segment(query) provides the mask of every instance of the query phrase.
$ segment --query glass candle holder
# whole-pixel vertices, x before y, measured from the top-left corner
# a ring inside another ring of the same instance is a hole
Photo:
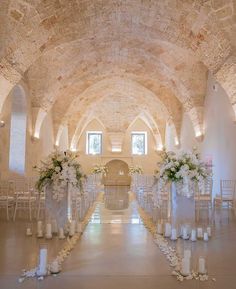
[[[33,234],[32,227],[32,223],[28,223],[26,227],[26,236],[32,236]]]
[[[58,235],[59,239],[62,239],[60,240],[65,239],[64,231],[63,227],[60,227],[59,230],[59,234]]]
[[[37,223],[37,236],[38,238],[42,238],[43,236],[43,223],[40,219]]]
[[[206,257],[201,255],[201,256],[198,257],[197,270],[197,271],[200,275],[204,275],[207,274],[207,259]]]
[[[46,223],[45,232],[45,238],[48,239],[52,239],[52,224],[48,222]]]

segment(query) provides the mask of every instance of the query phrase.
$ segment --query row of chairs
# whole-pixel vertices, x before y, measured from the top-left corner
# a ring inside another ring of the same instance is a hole
[[[12,217],[15,222],[17,214],[25,212],[30,221],[35,217],[39,219],[45,211],[45,192],[40,193],[36,190],[35,186],[36,178],[21,178],[23,179],[5,180],[0,180],[0,208],[6,210],[6,217],[8,221],[10,218],[10,214],[12,211]],[[76,218],[82,218],[85,214],[88,209],[94,201],[99,190],[101,189],[99,181],[94,175],[90,175],[85,182],[83,187],[85,193],[81,195],[78,189],[74,190],[72,197],[72,212]]]
[[[213,198],[212,193],[213,182],[212,179],[207,179],[205,182],[203,187],[199,188],[195,188],[194,200],[195,204],[195,212],[196,220],[199,220],[202,209],[206,209],[208,213],[207,216],[212,220],[214,217],[215,212],[215,208],[234,208],[235,206],[236,194],[235,190],[236,186],[236,180],[220,180],[220,193]],[[154,181],[152,187],[147,181],[147,179],[151,179],[149,176],[136,175],[132,180],[132,189],[136,193],[139,204],[152,216],[158,206],[160,209],[162,219],[162,211],[166,212],[167,216],[169,214],[168,210],[168,206],[171,201],[170,186],[159,189],[157,180]]]

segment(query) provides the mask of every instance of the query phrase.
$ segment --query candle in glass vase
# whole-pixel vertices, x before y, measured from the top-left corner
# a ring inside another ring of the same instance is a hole
[[[206,232],[204,232],[203,239],[204,241],[208,241],[210,239],[208,237],[208,233]]]
[[[193,241],[193,242],[197,240],[196,235],[196,230],[194,229],[192,229],[191,234],[191,241]]]
[[[75,220],[72,220],[70,224],[69,231],[69,236],[73,236],[75,233]]]
[[[171,224],[170,223],[166,223],[165,226],[165,237],[171,237]]]
[[[163,225],[160,221],[157,225],[157,233],[161,235],[162,233],[163,235]]]
[[[206,274],[206,263],[204,258],[203,257],[199,257],[198,264],[198,270],[199,274]]]
[[[177,230],[174,228],[172,228],[171,233],[171,240],[177,240]]]
[[[43,236],[43,226],[42,221],[38,221],[37,224],[37,236],[38,238],[42,238]]]
[[[183,227],[182,232],[182,237],[185,241],[186,240],[189,238],[188,233],[187,227]]]
[[[42,221],[38,221],[37,224],[37,233],[40,232],[44,231],[43,230]]]
[[[211,237],[212,233],[211,228],[209,225],[207,228],[208,237]]]
[[[60,228],[59,229],[59,239],[64,239],[65,237],[64,233],[64,229],[62,227]]]
[[[47,249],[45,248],[41,248],[39,254],[39,263],[37,271],[37,275],[40,276],[45,276],[47,273]]]
[[[203,238],[203,230],[200,226],[198,229],[197,227],[197,237],[199,238]]]
[[[30,226],[29,225],[26,229],[26,236],[32,236],[32,231]]]
[[[185,276],[191,275],[190,274],[191,271],[190,266],[190,258],[184,257],[181,262],[181,273]]]
[[[46,223],[46,235],[45,235],[47,239],[51,239],[52,237],[52,226],[49,222],[47,225]]]

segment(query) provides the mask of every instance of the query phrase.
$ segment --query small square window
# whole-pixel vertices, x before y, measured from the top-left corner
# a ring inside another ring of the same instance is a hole
[[[132,154],[137,155],[143,155],[147,154],[147,133],[145,132],[132,132]]]
[[[102,132],[87,132],[87,149],[86,147],[87,154],[95,155],[103,153],[102,152]]]

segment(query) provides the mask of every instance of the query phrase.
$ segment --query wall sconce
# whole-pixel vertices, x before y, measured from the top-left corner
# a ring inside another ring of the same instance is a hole
[[[199,141],[201,142],[202,141],[204,137],[203,133],[199,130],[195,133],[195,138]]]
[[[75,148],[71,148],[70,151],[72,152],[76,152],[78,150]]]
[[[204,135],[203,134],[199,134],[197,135],[196,133],[195,137],[197,141],[202,142],[204,138]]]
[[[159,146],[158,144],[157,151],[162,151],[163,149],[163,145],[161,143]]]
[[[31,137],[31,141],[34,142],[38,141],[39,139],[39,138],[34,136],[33,134]]]
[[[35,132],[33,137],[36,139],[39,139],[39,133],[37,132]]]
[[[3,128],[5,125],[5,123],[2,119],[0,122],[0,128]]]

